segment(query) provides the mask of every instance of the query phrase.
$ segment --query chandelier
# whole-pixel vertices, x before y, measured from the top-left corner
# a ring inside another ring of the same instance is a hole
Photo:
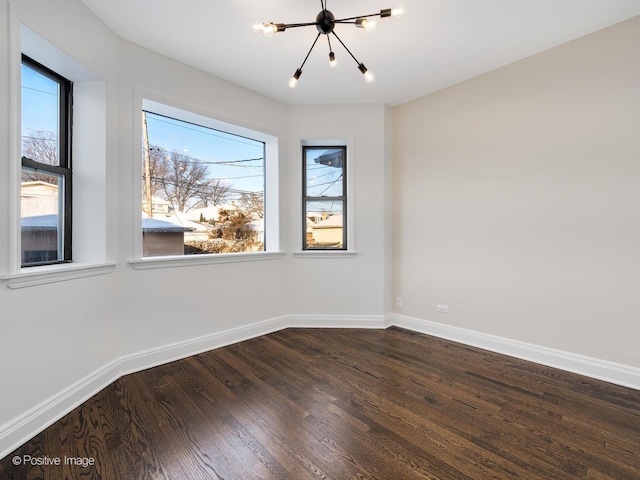
[[[252,28],[254,32],[261,33],[270,38],[274,33],[284,32],[286,29],[310,26],[316,26],[318,33],[302,63],[288,82],[289,88],[295,88],[302,73],[302,69],[321,35],[325,35],[328,41],[329,53],[329,60],[331,67],[337,67],[337,62],[331,44],[331,35],[336,38],[356,63],[358,68],[367,82],[372,82],[375,77],[353,54],[347,47],[334,30],[336,24],[352,24],[367,31],[372,31],[376,26],[376,18],[401,17],[406,9],[401,5],[392,9],[384,9],[377,13],[340,19],[336,19],[333,13],[326,8],[327,0],[321,0],[322,10],[318,13],[314,22],[285,24],[270,22],[253,24]]]

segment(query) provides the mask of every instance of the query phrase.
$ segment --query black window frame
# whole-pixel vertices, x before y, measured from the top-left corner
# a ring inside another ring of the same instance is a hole
[[[348,210],[347,185],[347,167],[348,163],[347,154],[347,146],[343,145],[306,145],[302,147],[302,251],[344,251],[348,249],[348,221],[347,214]],[[338,196],[311,196],[307,195],[307,152],[310,150],[342,150],[342,195]],[[310,202],[326,202],[329,201],[337,201],[342,202],[342,247],[310,247],[307,243],[307,204]]]
[[[21,155],[21,169],[27,169],[37,173],[57,175],[63,177],[63,193],[62,232],[63,236],[61,258],[56,260],[28,263],[23,263],[21,258],[21,268],[66,263],[72,262],[72,124],[73,102],[73,82],[61,75],[22,53],[22,64],[57,83],[59,87],[58,158],[58,165],[50,165],[25,157]]]

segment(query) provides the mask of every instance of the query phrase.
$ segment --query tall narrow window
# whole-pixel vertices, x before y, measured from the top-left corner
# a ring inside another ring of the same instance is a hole
[[[266,145],[262,140],[232,133],[234,126],[185,112],[181,114],[196,121],[189,121],[145,109],[142,113],[143,152],[142,165],[142,237],[143,257],[254,252],[265,251],[265,192],[266,176],[265,161]]]
[[[23,267],[71,261],[71,141],[72,85],[70,81],[46,67],[23,55],[21,77],[21,167],[21,250]]]
[[[347,250],[347,223],[346,160],[346,147],[342,146],[331,147],[309,146],[303,146],[303,250]]]

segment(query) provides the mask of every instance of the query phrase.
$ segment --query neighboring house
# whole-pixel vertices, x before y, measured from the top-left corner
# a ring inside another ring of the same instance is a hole
[[[152,219],[170,223],[176,226],[184,229],[186,240],[207,240],[206,226],[198,223],[199,218],[195,218],[192,222],[193,216],[173,209],[170,202],[158,197],[152,196]],[[149,220],[146,202],[142,203],[142,214],[143,220]]]
[[[143,257],[177,255],[184,255],[184,241],[185,233],[193,231],[191,228],[178,225],[171,222],[154,219],[142,218],[143,242]]]
[[[191,221],[196,222],[213,222],[217,221],[219,214],[217,206],[212,206],[208,207],[198,208],[193,208],[186,212],[185,213],[186,218]]]
[[[343,214],[335,214],[337,215],[332,215],[321,221],[316,223],[312,228],[312,237],[314,241],[318,246],[331,247],[341,247],[343,240]]]
[[[307,215],[307,219],[310,220],[315,226],[315,223],[319,222],[326,219],[328,216],[326,212],[308,212]]]
[[[152,213],[169,213],[171,205],[169,201],[163,199],[152,195]]]
[[[59,210],[59,197],[58,186],[56,185],[41,181],[30,181],[21,183],[21,217],[33,217],[33,216],[57,214]]]
[[[57,260],[58,249],[57,240],[58,227],[58,215],[38,215],[40,216],[23,217],[21,230],[22,240],[22,264],[44,262]],[[184,255],[184,239],[185,233],[190,233],[192,229],[161,220],[142,218],[143,238],[143,257],[154,256]]]
[[[316,242],[314,241],[313,236],[313,232],[315,227],[317,223],[313,220],[311,216],[308,216],[306,222],[306,243],[308,246],[315,245]],[[321,221],[322,217],[321,218],[320,216],[318,221]]]
[[[152,214],[168,214],[172,210],[170,202],[160,197],[152,196],[151,199],[151,206]],[[142,207],[143,214],[148,215],[148,205],[146,199],[147,198],[143,198]]]

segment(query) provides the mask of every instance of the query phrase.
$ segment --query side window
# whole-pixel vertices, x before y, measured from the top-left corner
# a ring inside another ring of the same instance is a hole
[[[303,146],[303,250],[347,250],[347,189],[346,174],[347,150],[345,146],[328,147],[312,146]]]
[[[255,252],[266,251],[265,232],[266,142],[250,132],[232,133],[237,129],[232,125],[201,117],[187,120],[144,109],[142,113],[143,152],[142,165],[142,257]]]
[[[23,55],[21,77],[21,261],[23,267],[66,262],[72,261],[71,239],[72,226],[71,222],[72,190],[71,149],[72,83],[46,67]]]

